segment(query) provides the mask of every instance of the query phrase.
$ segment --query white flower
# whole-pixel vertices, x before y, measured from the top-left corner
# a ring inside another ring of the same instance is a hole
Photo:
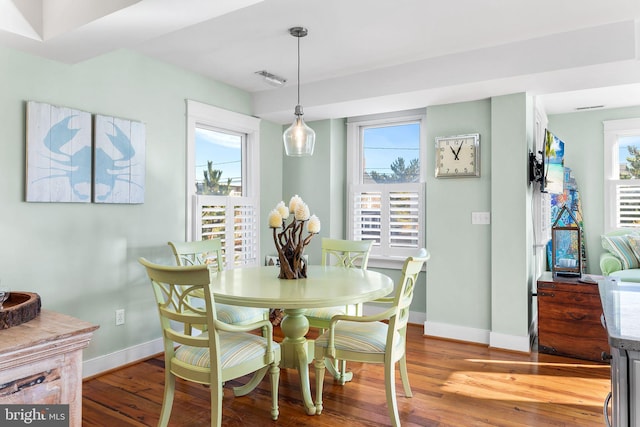
[[[276,210],[280,213],[282,220],[286,220],[288,218],[289,214],[290,213],[288,208],[286,206],[283,201],[282,201],[278,203],[276,207]]]
[[[321,226],[321,224],[319,219],[315,214],[310,217],[308,224],[308,229],[309,233],[314,234],[318,234],[320,230]]]
[[[269,222],[269,227],[272,228],[278,228],[282,226],[282,223],[283,219],[281,215],[278,210],[275,209],[270,212],[268,220]]]
[[[295,219],[299,221],[304,221],[308,220],[310,216],[310,212],[308,207],[303,201],[296,206],[295,213]]]
[[[290,213],[295,213],[298,205],[304,203],[302,199],[297,195],[294,195],[290,200],[289,205],[289,209]]]

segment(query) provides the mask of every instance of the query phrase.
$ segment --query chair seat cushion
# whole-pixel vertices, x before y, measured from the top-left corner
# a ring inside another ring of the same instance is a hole
[[[388,328],[388,324],[381,322],[365,322],[341,321],[336,325],[335,332],[335,348],[338,350],[345,350],[353,352],[370,353],[384,353],[385,351]],[[315,346],[327,348],[328,344],[329,332],[327,331],[315,340]],[[402,345],[402,341],[397,333],[395,341],[397,346]]]
[[[313,318],[330,320],[334,315],[341,315],[346,313],[344,307],[327,307],[325,308],[314,308],[306,310],[305,315],[307,317]]]
[[[215,303],[217,319],[225,323],[232,324],[246,324],[255,322],[261,320],[268,319],[268,309],[237,306]]]
[[[234,333],[223,331],[219,331],[220,355],[221,368],[223,369],[235,366],[245,361],[259,357],[263,357],[266,353],[267,345],[266,339],[257,335],[246,333]],[[210,359],[209,348],[197,347],[183,345],[178,348],[175,353],[175,358],[185,363],[204,368],[210,368]],[[279,344],[273,341],[272,349],[279,348]],[[201,336],[208,336],[208,332],[204,332]]]

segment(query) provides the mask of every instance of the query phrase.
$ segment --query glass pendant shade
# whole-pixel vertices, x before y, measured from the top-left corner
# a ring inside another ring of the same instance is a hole
[[[315,140],[315,132],[311,127],[307,126],[302,117],[301,106],[297,105],[296,108],[296,117],[292,125],[284,132],[283,137],[285,152],[287,156],[299,157],[304,156],[309,156],[313,155]]]
[[[294,113],[296,117],[293,123],[283,134],[283,138],[285,150],[285,155],[295,157],[309,156],[313,155],[315,140],[315,131],[305,124],[302,118],[303,110],[300,104],[300,38],[305,37],[308,33],[307,29],[303,27],[293,27],[288,30],[291,35],[297,38],[298,52],[297,58],[298,60],[297,69],[298,73],[297,90],[297,103]]]

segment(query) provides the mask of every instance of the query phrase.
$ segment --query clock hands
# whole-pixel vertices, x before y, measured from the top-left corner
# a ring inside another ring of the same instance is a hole
[[[462,145],[462,143],[461,143],[458,148],[456,152],[453,148],[453,147],[450,146],[450,148],[454,156],[454,160],[459,160],[459,156],[458,158]]]

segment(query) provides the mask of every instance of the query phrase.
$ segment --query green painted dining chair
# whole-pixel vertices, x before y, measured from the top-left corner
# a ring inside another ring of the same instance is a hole
[[[405,397],[412,397],[408,376],[405,350],[406,346],[406,330],[413,293],[420,271],[431,255],[423,248],[418,255],[406,259],[402,271],[401,277],[393,297],[385,297],[375,301],[390,304],[389,308],[377,315],[365,316],[336,315],[332,319],[328,330],[316,339],[314,365],[316,376],[316,414],[321,414],[323,407],[322,394],[326,362],[326,358],[356,362],[384,364],[384,375],[386,398],[389,416],[393,426],[400,426],[395,387],[395,366],[398,361]]]
[[[268,370],[270,375],[272,404],[270,417],[275,421],[279,416],[278,398],[281,352],[279,344],[273,341],[273,331],[271,323],[267,320],[245,325],[231,325],[217,319],[213,294],[210,288],[209,268],[205,265],[177,266],[166,266],[153,263],[141,257],[138,261],[145,267],[152,286],[158,309],[164,342],[165,378],[163,403],[158,426],[166,426],[169,421],[174,400],[176,377],[209,386],[211,405],[211,426],[221,426],[222,416],[223,384],[227,381],[255,372],[261,379]],[[186,334],[180,324],[191,324],[206,325],[206,331],[199,335]],[[205,307],[191,305],[194,294],[204,297]],[[264,328],[268,331],[266,337],[250,332]],[[236,396],[244,395],[237,390],[247,390],[243,387],[233,389]]]
[[[177,242],[171,241],[167,243],[171,248],[175,257],[176,261],[179,266],[206,264],[213,264],[217,266],[218,271],[222,271],[223,267],[223,255],[222,244],[220,238],[215,238],[206,240],[186,242]],[[231,324],[249,324],[262,320],[269,319],[269,310],[261,308],[245,307],[216,303],[216,312],[218,320]]]
[[[348,268],[356,268],[367,269],[369,255],[373,241],[369,240],[365,240],[361,241],[323,238],[321,242],[321,264],[327,266],[338,266]],[[308,309],[305,314],[309,322],[309,327],[318,328],[320,333],[324,332],[329,326],[332,317],[336,315],[349,314],[358,315],[362,315],[362,304],[345,306]],[[332,375],[342,384],[351,380],[352,374],[346,372],[346,364],[342,361],[333,361],[327,360],[327,367]]]

